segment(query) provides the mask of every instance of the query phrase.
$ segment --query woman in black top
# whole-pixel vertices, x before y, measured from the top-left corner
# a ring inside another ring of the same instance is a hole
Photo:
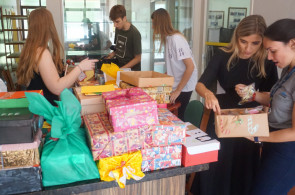
[[[243,138],[217,138],[214,126],[214,112],[220,113],[220,109],[246,107],[252,107],[257,106],[257,103],[252,102],[241,106],[237,104],[241,99],[235,91],[235,85],[242,83],[246,85],[254,83],[256,90],[265,91],[269,91],[273,85],[277,80],[277,71],[275,66],[271,62],[266,60],[266,53],[262,44],[263,34],[266,28],[264,18],[258,15],[253,15],[245,18],[241,21],[235,30],[230,44],[226,47],[222,48],[212,59],[209,63],[208,66],[197,83],[196,90],[205,100],[205,106],[209,109],[213,109],[208,122],[207,133],[212,137],[219,140],[221,145],[218,156],[218,162],[210,164],[209,170],[196,175],[192,188],[193,194],[216,195],[227,195],[234,194],[238,195],[249,194],[253,178],[259,162],[259,145]],[[207,88],[217,80],[226,93],[215,95]]]
[[[56,105],[53,101],[58,99],[58,95],[66,88],[71,87],[77,79],[81,72],[87,70],[93,70],[95,65],[93,64],[99,60],[93,60],[85,59],[78,64],[70,73],[63,77],[60,77],[63,71],[62,57],[61,55],[63,49],[58,37],[58,35],[54,23],[52,15],[46,8],[38,8],[30,13],[29,20],[28,36],[25,44],[20,56],[20,60],[17,69],[17,74],[18,84],[26,86],[31,90],[36,90],[43,89],[45,98],[54,105]]]

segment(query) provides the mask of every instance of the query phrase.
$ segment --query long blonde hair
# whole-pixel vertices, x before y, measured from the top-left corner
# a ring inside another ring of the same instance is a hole
[[[18,84],[22,85],[26,85],[33,77],[34,71],[39,72],[37,67],[40,61],[42,55],[44,51],[48,46],[50,40],[52,44],[52,55],[53,61],[59,73],[63,72],[62,71],[63,65],[61,59],[61,52],[63,52],[63,48],[58,36],[56,28],[54,24],[53,18],[51,13],[45,8],[39,8],[34,10],[30,13],[28,21],[29,25],[28,32],[28,36],[25,44],[20,56],[20,59],[16,73],[17,73],[17,78]]]
[[[161,51],[162,47],[165,46],[166,38],[168,36],[176,34],[176,33],[181,34],[179,31],[174,29],[172,25],[171,19],[169,14],[165,9],[161,8],[154,11],[151,16],[153,28],[153,41],[155,44],[155,40],[160,40],[160,46],[159,51]]]
[[[239,52],[239,38],[242,37],[249,36],[255,34],[259,35],[263,40],[265,29],[266,31],[266,25],[265,21],[263,17],[259,15],[251,15],[247,17],[246,17],[239,23],[237,27],[234,31],[231,41],[228,46],[220,48],[225,52],[229,53],[233,53],[232,54],[228,61],[227,65],[227,69],[230,70],[236,63],[239,57],[238,58]],[[258,50],[251,58],[251,62],[255,64],[253,66],[251,69],[251,73],[256,68],[259,72],[257,76],[262,77],[266,77],[265,66],[266,52],[264,48],[263,49],[263,44],[261,44],[259,49]]]

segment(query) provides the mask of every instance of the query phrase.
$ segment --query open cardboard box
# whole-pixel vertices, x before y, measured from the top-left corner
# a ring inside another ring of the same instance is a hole
[[[164,74],[152,71],[130,71],[128,72],[121,72],[120,74],[121,80],[128,83],[138,87],[147,87],[166,86],[173,86],[174,81],[174,77]]]
[[[253,137],[260,136],[269,136],[268,113],[268,108],[264,107],[263,110],[256,114],[246,114],[245,112],[246,108],[242,109],[222,109],[220,115],[215,114],[215,132],[219,138],[224,137],[245,137],[249,136]],[[252,108],[247,108],[250,109]]]

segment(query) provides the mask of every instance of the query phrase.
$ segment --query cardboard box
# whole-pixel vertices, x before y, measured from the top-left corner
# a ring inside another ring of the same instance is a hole
[[[181,166],[182,146],[183,145],[172,145],[174,146],[155,147],[147,149],[144,149],[141,151],[142,155],[142,172],[144,172],[162,169],[170,168],[172,167]]]
[[[187,131],[186,140],[182,147],[183,147],[182,152],[183,150],[182,157],[182,164],[184,167],[202,164],[212,162],[214,162],[218,160],[218,151],[220,148],[220,144],[217,140],[213,139],[212,139],[204,132],[196,127],[194,129]]]
[[[152,71],[129,71],[127,72],[121,72],[120,75],[121,80],[128,83],[138,87],[148,87],[167,86],[173,86],[174,82],[174,77],[164,74]]]
[[[257,114],[248,114],[246,113],[254,109],[252,108],[244,109],[222,109],[220,115],[215,115],[215,131],[218,137],[244,137],[249,136],[253,137],[260,136],[269,136],[268,115],[267,109],[265,108]]]
[[[86,125],[88,141],[91,149],[94,160],[97,160],[109,157],[121,155],[125,153],[133,152],[139,150],[158,146],[177,145],[184,143],[185,137],[186,125],[179,119],[166,109],[158,109],[159,120],[159,124],[150,126],[144,126],[137,128],[129,129],[128,131],[114,132],[112,126],[109,121],[108,116],[105,112],[98,113],[86,115],[84,117],[85,125]]]
[[[170,103],[170,96],[172,91],[172,87],[170,86],[158,86],[156,87],[142,87],[141,89],[145,92],[155,100],[156,100],[158,104],[166,104]],[[123,81],[121,81],[119,86],[123,89],[127,89],[135,87],[135,86],[129,84]]]
[[[156,101],[154,100],[140,88],[130,88],[132,89],[127,89],[105,92],[102,95],[104,101],[106,105],[106,109],[109,115],[109,119],[113,127],[115,132],[120,131],[125,131],[131,128],[134,128],[146,125],[158,124],[158,120],[157,105]]]
[[[81,104],[81,115],[92,114],[92,113],[103,112],[105,109],[105,105],[102,99],[102,97],[101,95],[87,96],[81,93],[81,87],[75,87],[74,90],[73,89],[75,95]]]

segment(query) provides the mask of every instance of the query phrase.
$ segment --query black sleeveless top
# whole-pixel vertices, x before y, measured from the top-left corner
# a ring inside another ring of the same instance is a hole
[[[59,100],[59,97],[56,95],[50,92],[43,81],[40,75],[34,72],[34,75],[28,87],[27,86],[27,90],[41,90],[42,88],[44,96],[53,106],[57,106],[57,104],[53,101],[55,100]]]

